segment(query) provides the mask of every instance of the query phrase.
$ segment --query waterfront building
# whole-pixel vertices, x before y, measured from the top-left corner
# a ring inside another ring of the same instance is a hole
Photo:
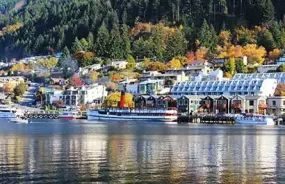
[[[177,97],[169,95],[139,95],[134,97],[134,101],[136,109],[137,108],[152,108],[159,109],[172,108],[177,107]]]
[[[211,64],[205,61],[206,62],[194,62],[191,64],[187,64],[186,67],[179,69],[172,69],[166,70],[165,74],[178,74],[182,75],[183,72],[186,76],[196,76],[200,74],[202,72],[206,74],[210,74],[213,70],[213,68]]]
[[[268,97],[267,100],[267,106],[268,114],[281,115],[285,114],[285,96],[271,96],[273,97]]]
[[[138,93],[141,94],[168,94],[170,92],[170,88],[165,88],[164,85],[164,80],[156,80],[148,79],[148,80],[141,82],[138,85]]]
[[[177,108],[179,113],[184,113],[188,114],[193,113],[197,111],[201,105],[200,103],[201,103],[202,98],[204,98],[204,96],[188,95],[184,95],[178,98],[177,99]]]
[[[259,73],[265,73],[272,72],[276,72],[277,68],[281,65],[275,64],[271,64],[269,65],[262,65],[257,67],[258,74]]]
[[[279,85],[279,83],[285,83],[285,72],[274,72],[272,73],[255,73],[245,74],[239,73],[234,75],[232,79],[233,80],[244,80],[261,79],[276,79]]]
[[[46,104],[52,104],[57,101],[63,101],[63,103],[67,106],[78,106],[81,104],[88,104],[92,103],[101,104],[103,99],[103,98],[107,96],[107,92],[105,86],[103,85],[94,84],[89,86],[84,86],[77,88],[72,87],[64,91],[60,90],[51,89],[46,91]]]
[[[284,55],[280,57],[275,61],[277,65],[285,64],[285,55]]]
[[[164,80],[166,84],[173,85],[172,83],[177,82],[181,82],[186,81],[190,78],[187,76],[186,76],[184,72],[178,73],[180,74],[169,73],[167,72],[163,74],[159,72],[155,71],[150,71],[148,72],[144,72],[140,78],[138,79],[141,81],[145,81],[149,79],[160,80]]]
[[[277,85],[277,79],[262,79],[236,80],[232,80],[212,81],[204,81],[196,82],[198,81],[179,82],[175,83],[171,91],[173,95],[198,95],[202,96],[213,95],[224,95],[229,96],[242,95],[273,96],[275,89]]]

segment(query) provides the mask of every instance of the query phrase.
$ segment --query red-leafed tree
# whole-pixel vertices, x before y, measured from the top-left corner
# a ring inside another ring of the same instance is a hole
[[[83,82],[78,74],[75,74],[71,77],[70,84],[75,87],[80,87],[84,85],[84,82]]]

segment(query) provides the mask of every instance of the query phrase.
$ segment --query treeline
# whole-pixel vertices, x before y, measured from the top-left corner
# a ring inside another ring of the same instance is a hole
[[[285,1],[279,0],[167,0],[80,0],[30,0],[28,4],[17,12],[10,12],[5,15],[0,15],[0,60],[8,60],[25,56],[62,51],[66,45],[73,52],[80,50],[91,51],[98,57],[118,59],[124,59],[130,54],[139,58],[148,57],[154,57],[161,60],[167,60],[178,55],[183,55],[190,50],[194,51],[201,47],[209,48],[211,54],[215,54],[219,43],[218,37],[221,31],[226,30],[231,34],[228,39],[231,44],[238,45],[255,44],[266,47],[268,52],[276,48],[284,49],[285,45],[285,25],[283,18],[285,11]],[[143,24],[138,22],[151,22],[148,24]]]
[[[15,5],[21,0],[1,0],[0,5],[0,14],[5,14],[7,13],[15,7]]]

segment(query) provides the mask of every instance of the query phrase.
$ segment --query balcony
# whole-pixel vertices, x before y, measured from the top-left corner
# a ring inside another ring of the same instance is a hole
[[[232,104],[232,108],[235,109],[241,109],[242,107],[242,105],[237,103],[238,104]]]

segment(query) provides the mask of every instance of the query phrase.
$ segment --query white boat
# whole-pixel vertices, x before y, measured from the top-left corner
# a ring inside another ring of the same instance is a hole
[[[0,119],[5,119],[16,118],[16,116],[20,116],[24,114],[19,110],[15,108],[12,108],[8,106],[0,106]]]
[[[272,117],[268,116],[260,115],[242,115],[244,116],[240,116],[235,119],[236,124],[251,125],[268,125],[272,126],[276,124],[275,123]]]
[[[146,120],[155,121],[172,122],[177,120],[177,110],[175,109],[169,109],[167,110],[163,109],[159,110],[141,109],[104,109],[102,110],[89,110],[87,113],[88,120],[128,120],[141,121]]]
[[[76,119],[80,117],[78,112],[74,111],[65,111],[61,113],[60,113],[58,117],[59,119],[72,120]]]
[[[24,118],[23,118],[15,117],[17,118],[13,118],[9,120],[11,123],[23,124],[27,124],[31,123],[31,120]]]

